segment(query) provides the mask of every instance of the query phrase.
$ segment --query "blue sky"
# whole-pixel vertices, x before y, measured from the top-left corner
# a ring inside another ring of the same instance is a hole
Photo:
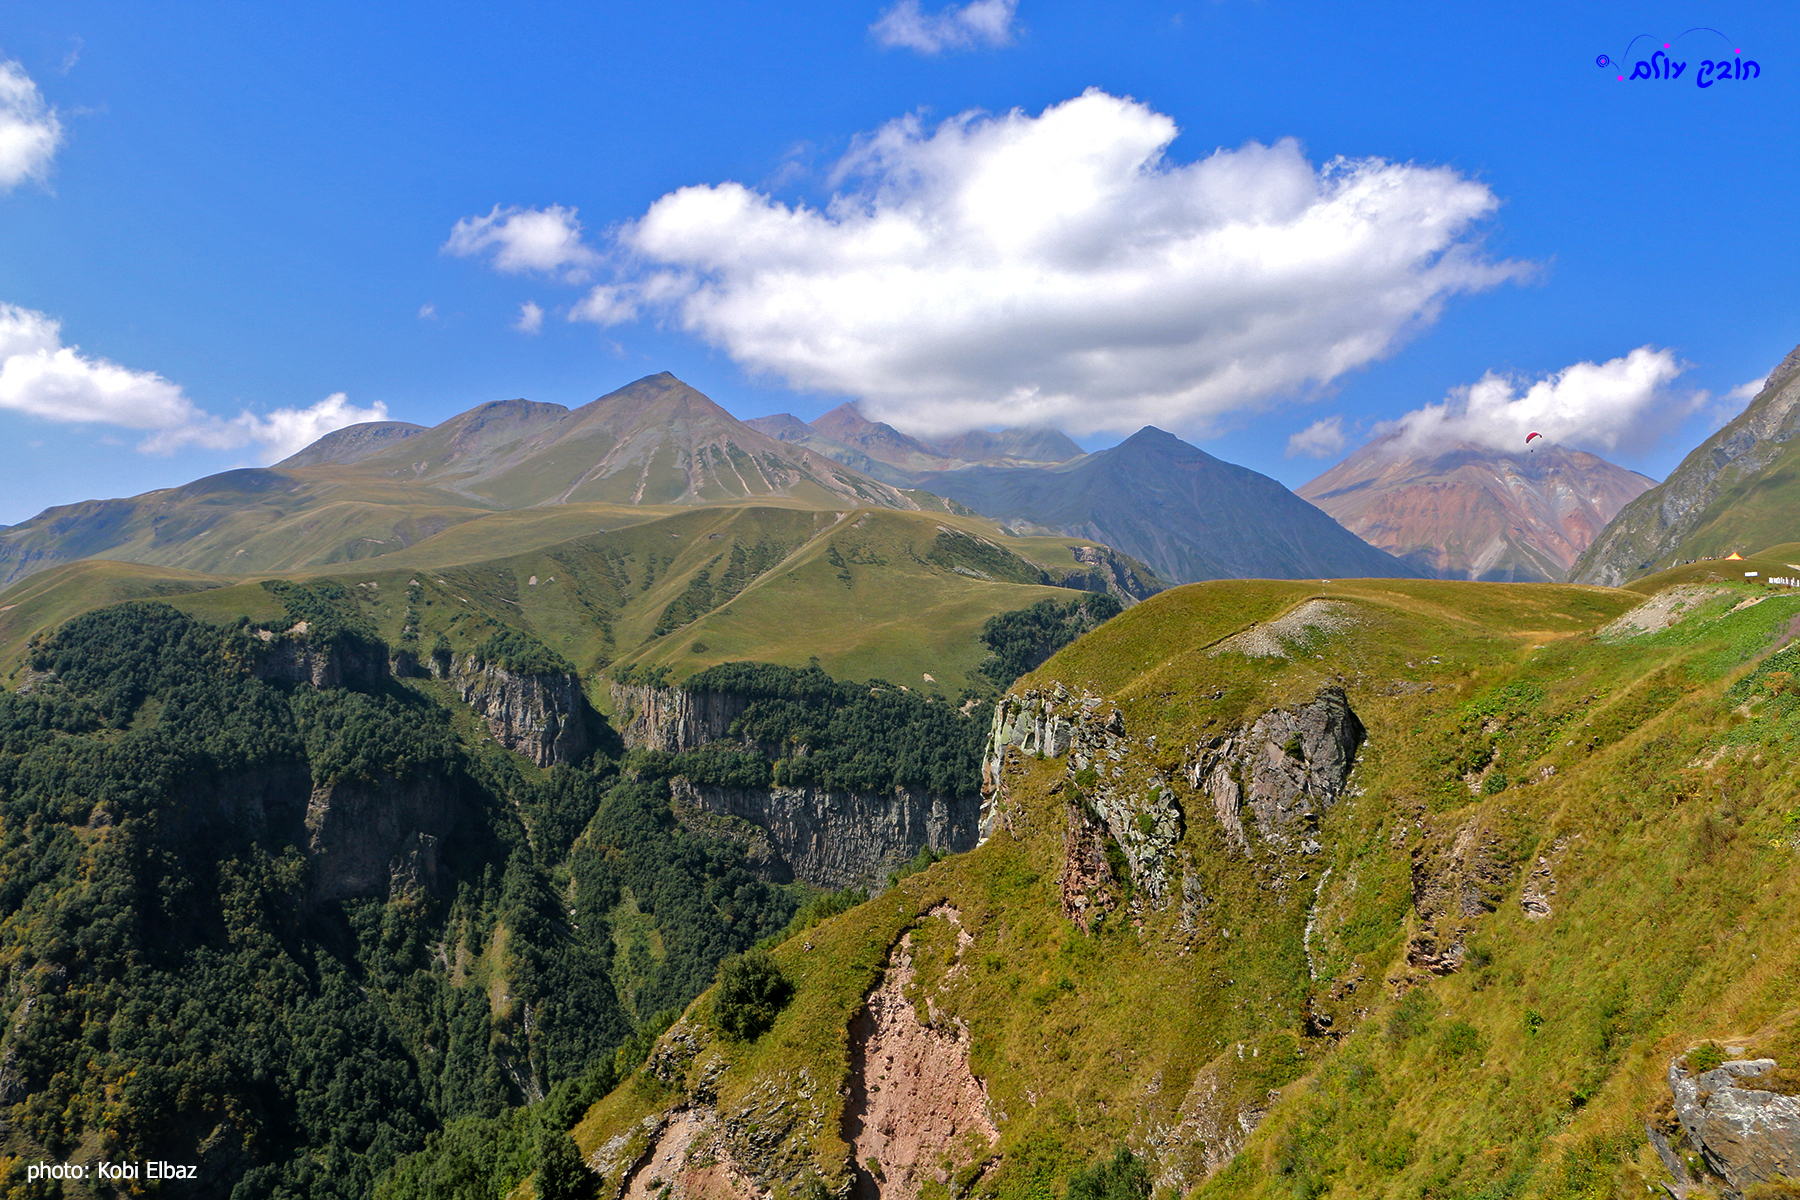
[[[518,396],[576,406],[642,375],[669,369],[743,417],[784,410],[809,418],[850,397],[905,427],[1016,412],[1056,420],[1099,447],[1148,420],[1295,486],[1384,425],[1423,412],[1463,435],[1503,440],[1541,414],[1560,436],[1660,478],[1800,339],[1793,195],[1800,194],[1800,28],[1778,4],[1553,4],[1503,19],[1441,4],[1072,3],[691,5],[146,5],[58,1],[0,9],[0,102],[37,143],[0,146],[0,436],[11,450],[0,484],[0,523],[78,499],[134,493],[269,458],[300,433],[371,412],[430,425],[481,401]],[[1682,77],[1621,82],[1595,56],[1621,56],[1636,34],[1671,43]],[[1699,61],[1741,49],[1761,78],[1698,88]],[[542,311],[535,333],[518,328],[528,302]],[[906,243],[870,258],[870,236]]]

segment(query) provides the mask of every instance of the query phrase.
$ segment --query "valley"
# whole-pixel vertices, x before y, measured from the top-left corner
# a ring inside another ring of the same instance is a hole
[[[353,426],[274,468],[46,516],[7,531],[17,578],[0,597],[0,828],[10,1032],[0,1062],[9,1162],[177,1151],[202,1165],[203,1196],[430,1197],[1052,1197],[1107,1161],[1167,1196],[1470,1195],[1569,1196],[1662,1187],[1740,1195],[1781,1177],[1800,964],[1787,945],[1800,792],[1781,770],[1797,735],[1789,665],[1800,598],[1766,580],[1799,573],[1800,543],[1685,563],[1614,586],[1423,579],[1286,492],[1253,524],[1208,508],[1274,485],[1151,429],[1113,449],[1045,465],[1064,445],[1016,430],[931,448],[885,427],[764,437],[661,375],[579,409],[491,404],[439,427]],[[155,1032],[209,991],[240,1026],[293,1029],[212,1066]],[[1166,580],[1249,568],[1246,552],[1287,571],[1362,565],[1364,578]],[[799,443],[931,466],[886,482]],[[1776,381],[1745,417],[1750,465],[1769,459],[1766,410],[1786,394]],[[1714,508],[1705,528],[1763,529],[1755,504]],[[1775,1082],[1707,1108],[1764,1054]],[[1233,533],[1203,544],[1163,510]]]

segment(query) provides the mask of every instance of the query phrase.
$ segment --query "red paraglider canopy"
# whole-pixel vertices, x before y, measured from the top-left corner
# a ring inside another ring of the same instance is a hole
[[[1541,438],[1542,434],[1536,431],[1528,433],[1525,439],[1526,444],[1528,444],[1535,439]]]

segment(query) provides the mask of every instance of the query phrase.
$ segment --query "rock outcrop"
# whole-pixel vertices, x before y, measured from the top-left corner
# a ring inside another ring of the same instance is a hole
[[[450,673],[461,699],[485,720],[494,736],[505,748],[524,754],[540,767],[579,762],[594,747],[597,718],[588,704],[577,675],[570,673],[523,674],[509,671],[496,663],[478,661],[471,656],[457,659]]]
[[[1787,506],[1764,504],[1779,520],[1761,533],[1744,523],[1752,518],[1722,511],[1734,500],[1751,492],[1759,482],[1775,483],[1764,476],[1800,431],[1800,348],[1795,349],[1777,366],[1745,411],[1690,453],[1666,480],[1626,505],[1571,570],[1571,582],[1614,586],[1669,565],[1681,558],[1725,553],[1728,547],[1748,553],[1787,539]],[[1757,544],[1737,545],[1739,536],[1753,536]],[[1699,546],[1690,542],[1703,533]]]
[[[1314,838],[1320,820],[1342,794],[1365,732],[1342,689],[1334,686],[1322,690],[1315,699],[1294,709],[1275,708],[1260,716],[1249,727],[1221,735],[1194,749],[1183,770],[1191,787],[1210,796],[1218,820],[1232,845],[1247,854],[1252,850],[1243,819],[1247,811],[1262,842],[1278,850],[1300,849],[1313,854],[1320,848]]]
[[[932,996],[917,1004],[911,931],[893,949],[887,970],[850,1028],[851,1072],[843,1119],[843,1138],[850,1146],[855,1177],[850,1200],[916,1200],[933,1183],[939,1192],[956,1186],[958,1172],[979,1171],[1001,1138],[983,1084],[971,1073],[971,1037],[957,1022],[920,1020],[920,1010],[933,1014]],[[961,927],[960,912],[946,904],[932,910],[929,917],[947,921],[958,933],[955,970],[960,968],[963,949],[974,940]],[[974,1179],[965,1177],[953,1195],[965,1192]]]
[[[884,889],[887,873],[906,862],[927,846],[941,853],[965,851],[975,846],[980,803],[973,797],[959,800],[899,787],[889,794],[824,790],[808,786],[747,789],[695,784],[679,776],[670,782],[676,812],[687,810],[735,819],[764,834],[780,861],[770,877],[777,880],[800,879],[814,886],[835,889],[858,887],[878,892]]]
[[[1726,1061],[1703,1071],[1690,1071],[1685,1057],[1671,1061],[1667,1074],[1676,1125],[1653,1120],[1648,1127],[1651,1142],[1676,1180],[1678,1197],[1710,1173],[1724,1181],[1726,1200],[1742,1200],[1744,1193],[1755,1184],[1800,1179],[1800,1096],[1767,1089],[1779,1066],[1770,1058]],[[1699,1162],[1683,1152],[1697,1151]]]
[[[378,642],[350,636],[321,640],[311,637],[307,622],[301,621],[283,634],[259,629],[255,635],[262,644],[251,660],[251,672],[261,679],[294,684],[307,684],[316,688],[343,687],[366,691],[376,689],[389,674],[389,659],[386,647]]]
[[[611,683],[610,694],[616,725],[626,745],[677,753],[726,738],[731,723],[743,714],[749,701],[740,695],[716,692],[692,692],[679,688],[664,688]]]
[[[803,881],[817,887],[884,889],[888,873],[927,847],[940,853],[962,852],[978,844],[979,797],[951,797],[900,786],[889,792],[857,792],[808,786],[732,787],[694,783],[679,776],[671,781],[673,806],[686,825],[700,832],[740,840],[761,875],[775,882]],[[619,732],[626,746],[679,753],[729,739],[731,724],[747,709],[748,699],[737,694],[612,684],[611,694]],[[772,757],[778,747],[760,748]]]
[[[983,762],[982,841],[1006,824],[1004,776],[1007,754],[1066,759],[1070,806],[1063,885],[1064,912],[1086,928],[1095,913],[1113,908],[1117,882],[1105,856],[1108,844],[1115,845],[1128,867],[1131,886],[1154,911],[1166,908],[1173,898],[1174,852],[1187,822],[1176,781],[1207,798],[1229,844],[1246,855],[1255,853],[1245,822],[1247,813],[1259,845],[1281,852],[1316,853],[1318,822],[1344,792],[1364,730],[1341,688],[1329,687],[1303,706],[1270,709],[1249,725],[1191,747],[1176,778],[1134,760],[1138,748],[1127,734],[1123,715],[1100,696],[1075,693],[1060,683],[1004,697],[998,702]]]

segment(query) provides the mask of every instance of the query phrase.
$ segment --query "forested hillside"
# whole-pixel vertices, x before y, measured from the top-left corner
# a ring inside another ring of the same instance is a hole
[[[80,616],[30,651],[31,683],[0,700],[0,959],[7,964],[0,1094],[9,1107],[5,1152],[32,1160],[165,1158],[201,1164],[199,1195],[365,1197],[384,1169],[457,1117],[489,1117],[610,1064],[621,1041],[709,985],[718,962],[788,923],[796,895],[751,877],[736,846],[685,833],[673,820],[662,780],[621,775],[615,757],[599,751],[583,764],[541,771],[483,741],[424,682],[358,690],[258,679],[268,646],[248,624],[213,628],[154,602]],[[343,897],[342,870],[359,855],[379,859],[380,884]]]

